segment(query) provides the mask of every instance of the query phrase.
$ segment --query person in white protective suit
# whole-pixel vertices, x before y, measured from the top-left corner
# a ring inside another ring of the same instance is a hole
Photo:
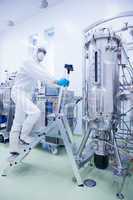
[[[33,141],[33,139],[30,135],[31,132],[33,127],[39,119],[41,112],[37,106],[32,102],[32,95],[35,88],[38,80],[44,81],[44,82],[52,84],[56,84],[64,87],[69,85],[69,81],[66,79],[62,79],[58,81],[57,81],[46,72],[42,66],[41,62],[44,60],[46,54],[46,50],[42,47],[38,47],[35,54],[34,55],[33,59],[31,59],[24,61],[16,77],[14,86],[13,86],[11,94],[11,97],[15,104],[15,115],[13,123],[10,134],[10,154],[14,156],[16,156],[20,154],[21,146],[20,144],[28,145],[29,144]]]

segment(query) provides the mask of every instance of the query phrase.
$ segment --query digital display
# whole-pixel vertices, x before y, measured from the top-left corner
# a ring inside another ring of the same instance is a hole
[[[45,91],[45,95],[48,96],[58,96],[59,94],[59,88],[46,86]]]

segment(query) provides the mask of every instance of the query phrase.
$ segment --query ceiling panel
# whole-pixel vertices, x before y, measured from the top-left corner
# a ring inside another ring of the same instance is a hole
[[[7,25],[9,24],[9,20],[15,21],[13,22],[16,24],[20,23],[22,22],[34,15],[42,11],[43,8],[40,8],[42,0],[0,0],[0,33],[10,27]],[[45,9],[48,9],[53,6],[57,5],[63,2],[65,0],[47,0],[48,2],[48,8]]]

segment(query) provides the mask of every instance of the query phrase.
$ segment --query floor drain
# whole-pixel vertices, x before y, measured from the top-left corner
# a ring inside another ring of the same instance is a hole
[[[96,185],[96,181],[95,181],[91,179],[87,179],[85,180],[84,181],[84,185],[88,187],[95,187]]]

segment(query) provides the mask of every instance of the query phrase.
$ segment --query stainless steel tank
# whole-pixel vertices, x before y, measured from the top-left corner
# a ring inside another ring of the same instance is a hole
[[[85,62],[84,69],[83,92],[83,118],[87,117],[89,121],[95,122],[97,128],[105,130],[109,128],[112,116],[117,116],[119,113],[119,102],[117,97],[119,92],[119,56],[120,44],[121,42],[119,38],[114,34],[105,29],[103,29],[97,32],[96,32],[90,36],[86,37],[85,48]]]

